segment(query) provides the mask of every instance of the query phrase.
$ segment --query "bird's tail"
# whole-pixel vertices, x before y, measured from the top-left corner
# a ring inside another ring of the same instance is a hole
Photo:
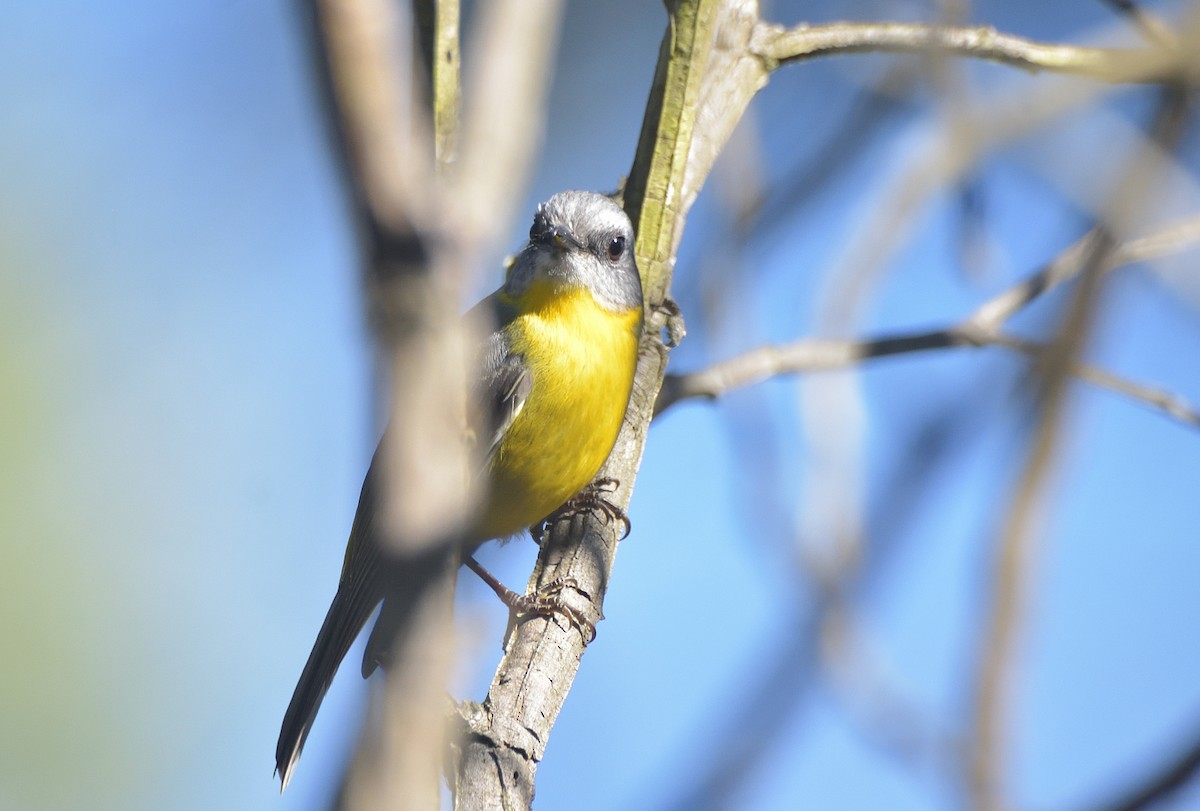
[[[283,720],[276,752],[276,774],[281,778],[281,793],[289,782],[321,703],[342,660],[382,596],[373,583],[352,577],[343,579],[334,598],[297,684]]]

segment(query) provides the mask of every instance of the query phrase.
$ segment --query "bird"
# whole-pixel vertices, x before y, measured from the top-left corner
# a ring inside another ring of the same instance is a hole
[[[617,484],[612,480],[593,481],[615,444],[632,392],[644,319],[642,283],[634,256],[634,229],[626,213],[610,195],[572,189],[554,195],[536,208],[527,243],[511,261],[501,287],[476,305],[465,318],[490,317],[495,327],[483,340],[466,375],[483,422],[474,433],[483,452],[479,478],[487,487],[475,516],[455,541],[461,558],[504,598],[503,589],[470,556],[484,541],[512,538],[527,528],[539,527],[561,510],[595,507],[629,525],[623,513],[602,496]],[[380,454],[377,450],[365,477],[351,529],[338,587],[285,713],[276,750],[276,770],[283,791],[289,783],[321,703],[341,663],[378,604],[383,604],[361,664],[364,679],[387,662],[387,650],[422,580],[436,573],[427,562],[405,561],[388,566],[374,527]],[[547,603],[508,592],[510,608]]]

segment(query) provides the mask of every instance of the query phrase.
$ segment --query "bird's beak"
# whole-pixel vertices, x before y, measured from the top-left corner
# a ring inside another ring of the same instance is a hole
[[[551,235],[554,246],[561,250],[574,249],[579,249],[582,247],[576,238],[566,229],[559,227],[553,227]]]

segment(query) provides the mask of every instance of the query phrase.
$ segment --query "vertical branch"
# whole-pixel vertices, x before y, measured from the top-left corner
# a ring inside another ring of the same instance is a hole
[[[472,97],[459,129],[458,0],[418,2],[429,87],[428,99],[418,94],[410,19],[393,0],[315,0],[316,43],[330,92],[331,112],[363,236],[373,320],[390,363],[392,415],[376,463],[382,497],[375,516],[363,516],[382,549],[388,591],[387,623],[373,632],[386,656],[386,676],[338,801],[342,809],[435,808],[447,741],[444,692],[453,636],[450,611],[456,561],[454,543],[469,512],[465,490],[474,469],[462,442],[466,420],[464,347],[475,343],[468,330],[486,325],[464,324],[458,313],[459,292],[481,249],[505,226],[515,189],[523,183],[540,135],[561,4],[534,0],[502,0],[480,10],[480,30],[470,55]]]
[[[383,560],[373,564],[396,579],[382,586],[405,598],[395,611],[385,688],[372,697],[375,705],[339,797],[340,808],[371,809],[387,806],[436,808],[444,738],[443,691],[451,660],[450,596],[453,585],[453,540],[468,512],[466,487],[471,466],[461,437],[466,420],[465,330],[457,312],[462,275],[461,252],[444,234],[445,191],[435,182],[433,128],[415,79],[411,20],[393,0],[314,0],[314,45],[327,83],[329,111],[358,220],[371,317],[391,380],[389,427],[376,458],[375,515],[362,516]],[[454,133],[453,72],[443,72],[436,96],[440,109],[452,116],[439,122],[439,143]],[[449,36],[448,25],[439,28],[439,43]]]
[[[457,170],[453,174],[455,206],[452,214],[459,238],[475,255],[510,227],[513,201],[518,198],[541,144],[546,114],[546,99],[554,72],[553,62],[564,4],[561,0],[493,0],[478,7],[469,43],[464,80],[467,103],[464,109]]]
[[[971,755],[971,784],[972,804],[977,811],[999,811],[1005,807],[999,785],[1004,761],[1003,748],[1007,735],[1006,721],[1011,717],[1008,682],[1018,635],[1034,529],[1045,485],[1052,469],[1071,370],[1085,345],[1099,290],[1101,265],[1107,260],[1114,242],[1106,228],[1101,238],[1093,242],[1076,295],[1054,345],[1053,358],[1046,362],[1041,381],[1040,408],[1028,458],[1000,538],[990,624],[985,637],[975,708],[975,740]]]
[[[626,186],[625,207],[637,231],[637,258],[648,306],[654,306],[666,297],[687,214],[715,161],[754,95],[765,85],[769,74],[766,64],[749,48],[759,22],[757,3],[752,0],[695,0],[669,4],[671,21],[665,33],[635,157]]]
[[[1041,366],[1038,413],[1027,459],[1001,533],[995,562],[996,578],[982,650],[976,690],[974,744],[970,758],[969,786],[973,808],[979,811],[1000,811],[1006,807],[1002,783],[1011,706],[1011,682],[1035,540],[1035,526],[1060,435],[1070,375],[1087,343],[1105,271],[1113,260],[1117,239],[1127,233],[1149,191],[1155,187],[1162,168],[1161,152],[1175,149],[1187,120],[1187,90],[1169,86],[1163,90],[1152,133],[1143,149],[1128,162],[1094,237],[1086,243],[1079,284],[1062,325]]]
[[[435,0],[431,62],[433,97],[433,116],[435,140],[435,155],[439,168],[443,173],[455,160],[457,156],[460,108],[460,0]]]

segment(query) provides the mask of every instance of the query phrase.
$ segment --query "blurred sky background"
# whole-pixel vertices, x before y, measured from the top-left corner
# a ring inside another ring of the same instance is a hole
[[[289,790],[281,799],[271,769],[280,719],[333,592],[360,484],[378,433],[372,347],[363,320],[353,232],[327,141],[304,33],[293,2],[84,2],[0,3],[0,810],[324,809],[349,754],[367,694],[354,649],[326,701]],[[539,769],[537,808],[592,810],[681,807],[729,733],[729,713],[763,680],[764,652],[793,644],[811,599],[779,563],[796,530],[819,546],[813,519],[797,514],[805,482],[800,383],[788,379],[709,404],[681,404],[653,427],[602,622]],[[1026,633],[1020,639],[1008,776],[1018,808],[1082,809],[1144,775],[1200,724],[1199,435],[1128,400],[1077,385],[1032,569]],[[883,668],[925,718],[952,735],[965,733],[995,532],[1022,460],[1012,392],[1026,363],[993,349],[878,361],[863,370],[867,481],[873,495],[910,475],[904,448],[915,430],[953,421],[956,452],[919,474],[928,485],[896,511],[872,512],[893,536],[887,561],[861,592],[861,623]],[[888,271],[857,333],[949,323],[1055,255],[1089,227],[1084,200],[1113,185],[1123,149],[1150,117],[1152,93],[1126,89],[988,156],[979,171],[990,250],[984,273],[964,273],[957,246],[962,218],[954,193],[935,196]],[[898,105],[848,173],[725,265],[730,231],[714,180],[691,217],[674,283],[692,332],[671,358],[672,371],[692,369],[765,341],[812,335],[827,269],[856,239],[882,184],[919,151],[937,113],[929,89]],[[658,2],[570,3],[539,166],[529,188],[513,190],[519,212],[507,249],[519,247],[535,203],[562,188],[610,189],[629,168],[666,15]],[[779,740],[735,795],[734,808],[935,809],[959,807],[963,795],[936,762],[899,763],[860,732],[825,681],[797,679],[798,704],[778,709]],[[1196,255],[1113,277],[1090,355],[1102,366],[1200,401],[1200,292]],[[764,175],[779,181],[834,135],[857,90],[894,60],[846,56],[781,71],[754,106]],[[971,18],[1029,37],[1083,41],[1123,27],[1100,1],[977,3]],[[460,578],[464,663],[456,694],[481,699],[500,651],[504,611],[470,576]],[[777,4],[765,13],[780,22],[849,18],[933,19],[932,3]],[[967,99],[1016,92],[1039,81],[1002,66],[967,65]],[[510,585],[523,586],[536,550],[525,540],[482,556]],[[1200,211],[1200,196],[1185,184],[1154,194],[1165,216]],[[722,272],[747,275],[716,304],[704,296]],[[1033,333],[1064,299],[1041,303],[1016,323]],[[1194,126],[1184,138],[1183,164],[1195,171],[1200,140]],[[1200,788],[1190,788],[1166,808],[1200,808]],[[499,253],[482,291],[499,283]]]

